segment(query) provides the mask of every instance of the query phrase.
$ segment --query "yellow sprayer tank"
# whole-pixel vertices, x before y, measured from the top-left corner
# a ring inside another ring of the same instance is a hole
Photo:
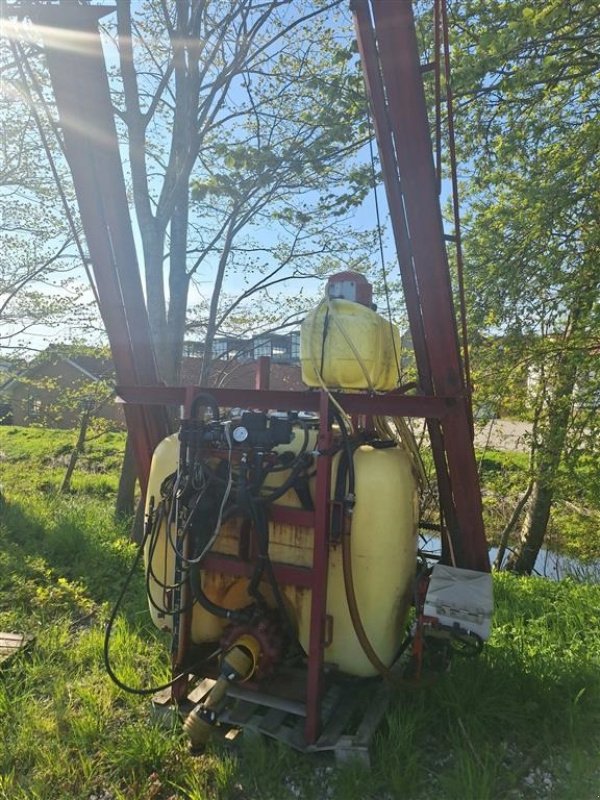
[[[364,629],[379,659],[390,666],[404,635],[404,625],[411,598],[417,546],[417,491],[410,458],[403,447],[376,448],[363,444],[354,453],[356,499],[351,524],[351,560],[357,603]],[[353,676],[372,676],[375,671],[358,641],[348,608],[344,583],[341,545],[332,545],[329,552],[327,613],[331,619],[331,640],[325,651],[326,662]],[[269,525],[269,551],[272,561],[311,567],[313,555],[313,529],[271,521]],[[153,549],[149,587],[152,599],[162,608],[165,602],[164,591],[159,584],[173,584],[174,556],[168,538],[167,525],[163,522]],[[246,590],[248,580],[202,571],[202,588],[214,603],[230,608],[241,608],[251,602]],[[178,437],[173,434],[158,445],[153,459],[147,496],[159,503],[161,483],[178,468]],[[311,590],[305,588],[283,585],[282,590],[288,611],[297,630],[300,644],[308,653],[309,641]],[[195,604],[192,622],[192,639],[193,643],[218,642],[226,623]],[[224,524],[212,550],[224,554],[237,554],[241,520],[235,519]],[[150,609],[154,623],[160,628],[170,630],[172,618],[162,615],[151,604]],[[289,507],[300,507],[295,491],[290,490],[276,502]],[[335,483],[339,455],[333,462],[332,487]],[[287,472],[277,474],[278,484],[286,480]],[[305,434],[299,429],[295,440],[300,440]],[[151,556],[146,548],[146,565]]]
[[[349,300],[328,298],[321,302],[318,307],[307,315],[301,327],[300,352],[303,382],[310,387],[322,387],[361,390],[389,391],[397,387],[399,381],[398,364],[401,346],[398,330],[394,325],[367,306]]]

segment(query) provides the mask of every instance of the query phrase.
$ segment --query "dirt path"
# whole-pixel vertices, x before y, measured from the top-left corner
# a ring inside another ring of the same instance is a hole
[[[528,442],[532,427],[531,423],[527,422],[495,419],[485,423],[476,423],[475,444],[476,448],[526,452],[530,451]]]

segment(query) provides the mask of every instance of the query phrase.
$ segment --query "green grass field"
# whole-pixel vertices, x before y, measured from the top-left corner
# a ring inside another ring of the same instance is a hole
[[[76,472],[71,495],[57,495],[73,433],[0,428],[0,465],[4,493],[0,517],[0,630],[29,632],[35,639],[29,651],[18,656],[0,674],[0,797],[9,800],[251,800],[286,799],[343,800],[539,798],[593,800],[600,790],[600,586],[498,575],[494,578],[497,607],[493,637],[479,659],[455,659],[449,672],[427,689],[399,689],[374,745],[372,772],[355,763],[338,768],[327,758],[304,757],[273,743],[250,737],[232,752],[216,745],[204,756],[192,758],[179,731],[164,729],[151,719],[149,700],[122,693],[105,675],[102,658],[103,628],[135,553],[124,526],[113,523],[112,508],[122,436],[113,433],[95,442]],[[145,685],[168,679],[167,645],[148,620],[141,573],[134,581],[114,635],[114,666],[127,682]]]

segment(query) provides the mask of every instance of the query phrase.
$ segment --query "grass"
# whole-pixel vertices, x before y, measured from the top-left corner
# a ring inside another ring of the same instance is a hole
[[[2,433],[0,448],[6,455],[2,465],[5,500],[0,516],[0,629],[34,633],[35,644],[0,673],[0,717],[3,729],[0,750],[0,799],[7,800],[283,800],[295,798],[345,800],[532,798],[591,800],[599,795],[600,771],[600,586],[566,580],[558,583],[501,574],[494,577],[497,606],[493,636],[479,659],[454,659],[450,671],[426,689],[397,689],[387,717],[375,739],[371,772],[355,762],[338,768],[329,759],[301,756],[276,743],[250,737],[233,753],[216,745],[202,757],[192,759],[178,729],[160,728],[151,718],[148,699],[122,693],[105,674],[102,658],[103,628],[135,553],[124,529],[112,521],[111,501],[79,484],[74,495],[62,496],[35,487],[46,471],[39,463],[49,456],[31,435],[22,437],[25,457],[19,458],[18,434]],[[138,685],[163,681],[168,673],[168,650],[164,640],[148,621],[141,575],[136,575],[114,635],[113,657],[118,673]],[[66,436],[53,434],[45,438],[52,458]]]
[[[39,490],[47,495],[57,491],[62,482],[71,453],[77,438],[77,431],[32,427],[0,426],[0,483],[6,486],[14,483],[18,488]],[[88,442],[84,453],[80,455],[72,482],[72,493],[79,494],[96,495],[100,497],[108,497],[116,490],[125,441],[125,434],[121,432],[107,432]]]

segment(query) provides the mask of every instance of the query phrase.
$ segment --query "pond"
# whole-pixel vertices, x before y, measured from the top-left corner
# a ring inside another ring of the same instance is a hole
[[[573,557],[542,548],[538,554],[535,565],[533,574],[555,580],[560,580],[567,577],[571,577],[578,581],[593,582],[600,582],[600,560],[588,561],[582,561]],[[433,555],[440,555],[441,541],[437,536],[422,535],[421,546],[422,550]],[[498,551],[496,547],[489,550],[490,562],[493,563]]]
[[[585,562],[575,558],[549,550],[541,549],[535,563],[535,574],[557,580],[567,577],[572,577],[580,581],[595,582],[600,582],[600,560]],[[491,561],[495,558],[496,552],[491,549],[490,554]]]

